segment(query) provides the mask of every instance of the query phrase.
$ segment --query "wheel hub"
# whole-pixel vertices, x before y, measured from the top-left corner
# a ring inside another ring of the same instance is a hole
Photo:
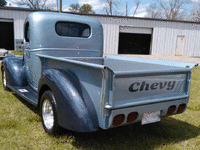
[[[6,74],[4,70],[3,72],[3,84],[5,88],[6,86]]]
[[[45,99],[42,106],[42,115],[45,127],[49,130],[53,128],[54,122],[54,118],[53,109],[51,104],[49,100],[47,99]]]

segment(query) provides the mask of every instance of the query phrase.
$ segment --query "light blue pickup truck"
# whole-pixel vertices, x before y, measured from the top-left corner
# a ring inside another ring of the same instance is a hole
[[[116,56],[107,56],[103,57],[103,30],[102,25],[98,20],[91,18],[82,16],[63,13],[43,12],[34,12],[29,15],[25,21],[24,28],[24,50],[23,57],[16,57],[13,55],[8,55],[2,62],[2,79],[4,88],[13,91],[37,107],[40,113],[44,129],[48,134],[55,134],[62,128],[80,132],[93,132],[99,129],[107,129],[139,122],[146,124],[160,121],[162,116],[164,117],[184,112],[188,104],[191,78],[191,70],[195,63],[189,63],[161,60],[146,59],[130,57]]]

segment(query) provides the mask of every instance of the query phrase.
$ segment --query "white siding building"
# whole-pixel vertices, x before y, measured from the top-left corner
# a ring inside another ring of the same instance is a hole
[[[181,21],[171,21],[156,19],[143,18],[139,18],[119,16],[111,16],[91,14],[86,15],[97,19],[103,24],[104,34],[104,54],[139,54],[162,55],[172,55],[195,56],[200,56],[200,23]],[[19,45],[21,44],[23,37],[23,25],[25,19],[29,13],[33,12],[33,10],[20,8],[0,7],[0,48],[6,48],[7,45],[3,43],[12,42],[8,45],[13,45],[13,49],[19,49]]]

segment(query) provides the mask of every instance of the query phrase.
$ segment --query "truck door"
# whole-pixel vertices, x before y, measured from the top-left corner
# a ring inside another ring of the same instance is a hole
[[[26,75],[29,85],[33,85],[31,78],[32,77],[31,72],[31,68],[32,64],[31,63],[30,48],[30,32],[29,23],[28,21],[25,25],[24,32],[24,53],[23,55],[24,59],[25,71]]]

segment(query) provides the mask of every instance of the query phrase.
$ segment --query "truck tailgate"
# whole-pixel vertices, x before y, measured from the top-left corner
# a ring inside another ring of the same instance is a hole
[[[174,69],[161,70],[151,71],[145,71],[119,72],[121,71],[114,72],[113,83],[113,94],[112,109],[114,109],[134,106],[147,104],[160,102],[178,99],[187,98],[189,94],[190,78],[191,74],[190,73],[191,69],[187,68],[177,69],[178,68]]]

